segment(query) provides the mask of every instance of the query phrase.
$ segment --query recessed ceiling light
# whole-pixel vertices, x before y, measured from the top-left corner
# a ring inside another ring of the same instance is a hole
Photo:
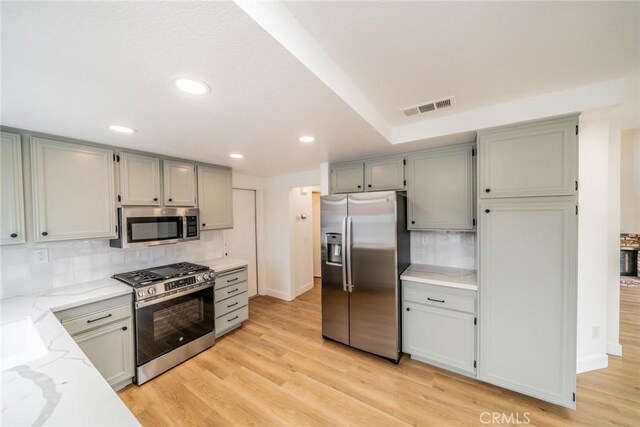
[[[299,138],[299,141],[303,143],[312,143],[315,141],[315,137],[311,136],[303,136]]]
[[[121,125],[111,125],[110,124],[109,129],[115,132],[127,134],[131,134],[137,132],[136,130],[130,127],[125,126]]]
[[[177,88],[186,93],[194,95],[204,95],[210,91],[210,87],[204,82],[200,80],[188,78],[177,78],[173,80]]]
[[[238,153],[234,153],[230,154],[230,157],[236,159],[240,159],[244,157],[242,154]]]

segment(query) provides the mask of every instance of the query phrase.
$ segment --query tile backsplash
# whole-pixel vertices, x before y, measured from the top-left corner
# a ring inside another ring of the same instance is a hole
[[[121,249],[109,247],[109,240],[93,240],[58,242],[0,247],[0,298],[22,295],[93,280],[106,278],[117,273],[182,261],[194,262],[222,257],[224,253],[223,230],[201,231],[201,239],[197,241],[184,242],[176,244],[136,249]],[[34,263],[34,253],[35,249],[48,249],[48,263]]]
[[[475,269],[475,254],[476,234],[471,232],[427,231],[421,232],[411,231],[411,262],[414,263],[470,269]]]

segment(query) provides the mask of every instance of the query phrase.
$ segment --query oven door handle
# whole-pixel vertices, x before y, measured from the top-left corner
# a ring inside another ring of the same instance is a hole
[[[141,301],[135,303],[135,308],[137,309],[145,307],[151,305],[166,301],[200,291],[215,287],[214,286],[214,282],[206,285],[194,288],[187,291],[179,292],[163,297],[153,299],[149,300]]]

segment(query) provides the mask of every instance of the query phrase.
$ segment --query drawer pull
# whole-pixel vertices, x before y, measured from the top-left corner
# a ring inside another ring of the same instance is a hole
[[[228,319],[228,322],[230,322],[239,318],[239,316],[235,316],[235,317]]]
[[[230,294],[236,292],[240,289],[238,288],[231,290],[226,293]]]
[[[231,279],[227,280],[227,283],[233,282],[238,280],[239,278],[238,277]]]
[[[428,297],[427,299],[430,301],[442,303],[445,303],[445,300],[443,300],[433,299]]]
[[[227,304],[227,308],[229,308],[239,304],[239,302],[235,302],[235,303],[228,305]]]
[[[112,314],[109,314],[107,315],[96,319],[88,320],[87,319],[87,323],[92,323],[101,320],[111,317],[112,317]]]

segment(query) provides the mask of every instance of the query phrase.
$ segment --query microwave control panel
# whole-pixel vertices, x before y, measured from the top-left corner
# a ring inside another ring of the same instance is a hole
[[[193,237],[197,237],[198,235],[198,217],[194,215],[195,216],[186,216],[187,233],[186,238]]]

